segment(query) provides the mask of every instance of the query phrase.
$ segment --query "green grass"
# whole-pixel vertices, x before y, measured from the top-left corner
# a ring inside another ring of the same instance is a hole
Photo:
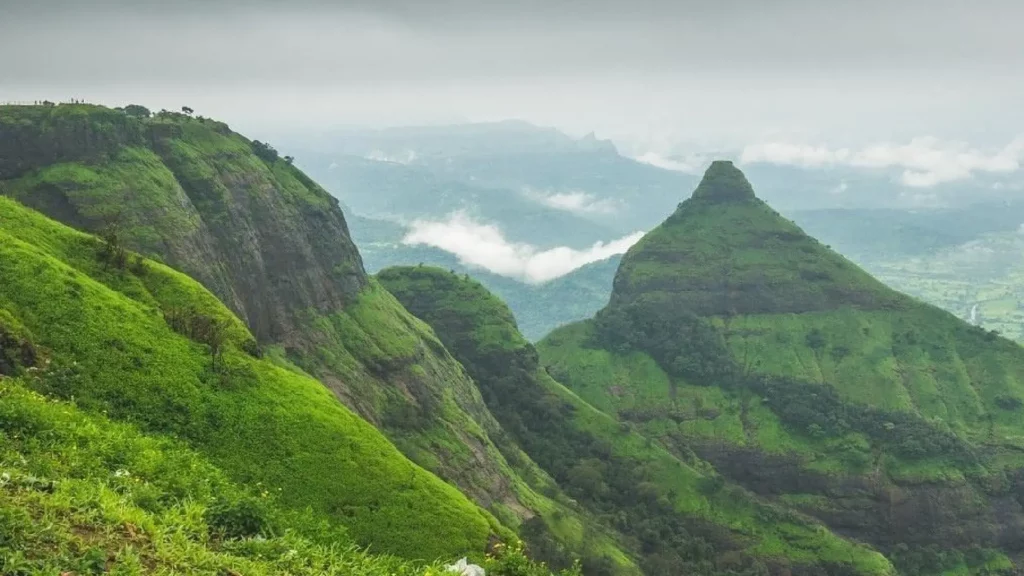
[[[256,360],[237,348],[250,336],[236,319],[221,369],[214,371],[206,348],[171,331],[161,316],[160,306],[183,301],[226,318],[231,314],[194,281],[157,263],[147,262],[142,275],[104,269],[95,260],[97,242],[25,209],[10,200],[0,198],[0,306],[19,321],[62,370],[60,377],[43,380],[38,390],[63,398],[73,398],[80,407],[136,424],[144,430],[178,436],[225,471],[233,480],[250,486],[259,482],[280,493],[281,504],[296,509],[311,508],[315,514],[346,527],[357,542],[407,557],[429,559],[482,550],[490,533],[501,530],[494,519],[471,504],[462,494],[403,457],[378,431],[343,407],[319,382],[266,360]]]
[[[430,576],[443,574],[443,564],[413,562],[386,555],[373,554],[354,546],[342,528],[328,526],[310,512],[295,512],[279,506],[279,493],[259,485],[247,488],[232,482],[227,475],[180,440],[144,434],[135,426],[116,423],[101,415],[87,413],[69,402],[57,401],[30,391],[25,383],[54,376],[46,371],[30,371],[25,378],[0,380],[0,572],[12,576],[59,573],[139,575],[192,574],[218,576],[225,574],[280,575]],[[521,548],[513,546],[492,557],[477,556],[490,574],[509,576],[543,576],[549,571],[524,559]],[[423,525],[422,530],[436,530],[436,525]]]
[[[970,242],[921,255],[900,257],[889,255],[863,256],[859,260],[862,266],[890,286],[947,310],[964,320],[970,320],[972,308],[976,305],[976,323],[990,330],[997,330],[1005,336],[1019,342],[1024,340],[1024,317],[1021,304],[1024,300],[1024,294],[1019,255],[1021,248],[1021,235],[1015,231],[986,234]]]
[[[630,249],[623,258],[615,279],[611,305],[622,305],[639,298],[672,304],[697,315],[742,314],[828,310],[844,305],[867,309],[900,308],[908,299],[892,291],[845,259],[823,246],[755,197],[744,176],[729,163],[716,162],[708,171],[692,198],[681,203],[677,211]]]
[[[606,446],[603,467],[627,466],[640,473],[640,485],[631,485],[630,490],[648,491],[666,507],[657,520],[648,516],[646,522],[668,522],[675,514],[692,522],[707,522],[728,529],[749,555],[800,563],[831,562],[846,564],[861,573],[882,574],[891,572],[891,567],[876,551],[841,539],[825,529],[780,509],[764,505],[736,486],[708,487],[717,475],[709,464],[691,455],[686,462],[583,400],[593,398],[599,407],[618,406],[628,408],[666,404],[672,389],[667,375],[648,356],[638,352],[619,358],[605,351],[575,346],[565,350],[565,362],[573,367],[572,393],[541,370],[530,345],[518,333],[508,308],[476,282],[439,269],[418,267],[384,269],[378,279],[414,313],[428,322],[479,383],[492,409],[540,465],[555,471],[555,478],[569,483],[569,493],[605,513],[616,510],[614,500],[575,488],[572,470],[588,465],[585,444]],[[535,411],[558,404],[560,423],[553,423],[550,416]],[[558,359],[546,364],[551,374],[559,377]],[[556,331],[548,340],[559,340],[560,334],[587,326],[578,326]],[[613,513],[629,516],[625,508]],[[638,553],[643,568],[645,559]]]
[[[11,162],[0,161],[0,195],[13,196],[48,215],[80,230],[99,231],[113,215],[121,215],[119,234],[123,245],[161,260],[198,280],[241,318],[262,346],[280,346],[274,364],[295,375],[295,368],[318,379],[357,414],[379,427],[407,456],[456,485],[478,503],[494,510],[513,510],[510,528],[530,515],[524,504],[534,497],[504,460],[503,451],[513,455],[515,447],[497,447],[490,436],[500,431],[468,377],[425,326],[406,312],[391,296],[368,280],[336,200],[284,158],[211,120],[167,112],[143,119],[103,107],[54,106],[0,108],[0,130],[12,129],[25,145],[0,154]],[[138,302],[157,308],[181,308],[189,303],[179,285],[163,290],[150,274],[132,283],[103,276],[104,282]]]

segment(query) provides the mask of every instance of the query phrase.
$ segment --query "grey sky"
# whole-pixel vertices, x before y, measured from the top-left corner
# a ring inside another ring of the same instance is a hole
[[[1024,130],[1023,36],[1018,29],[1024,18],[1024,3],[1012,0],[867,0],[859,2],[780,0],[661,1],[479,0],[364,0],[333,2],[142,1],[78,2],[55,0],[0,1],[0,100],[77,97],[117,104],[135,100],[155,107],[188,105],[247,130],[268,131],[359,123],[390,124],[519,117],[580,133],[594,129],[607,136],[653,143],[687,140],[722,146],[781,135],[851,142],[929,135],[999,144]]]

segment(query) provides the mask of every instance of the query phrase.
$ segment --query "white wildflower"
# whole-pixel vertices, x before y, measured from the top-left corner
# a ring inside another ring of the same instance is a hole
[[[462,576],[485,576],[485,571],[481,566],[474,564],[469,564],[467,558],[464,557],[452,565],[446,565],[446,571],[456,573]]]

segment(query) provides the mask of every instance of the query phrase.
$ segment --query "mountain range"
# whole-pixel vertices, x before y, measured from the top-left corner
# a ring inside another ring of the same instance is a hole
[[[1016,574],[1024,557],[1024,353],[1019,345],[888,287],[769,207],[732,162],[713,162],[692,194],[667,182],[656,205],[674,194],[668,213],[616,262],[592,264],[595,278],[615,269],[610,292],[562,315],[569,322],[532,345],[505,302],[466,273],[414,264],[367,273],[356,223],[333,196],[267,143],[244,138],[220,122],[184,113],[65,104],[0,107],[0,571],[4,573],[391,574],[435,574],[463,555],[497,576],[539,576],[543,574],[874,575]],[[552,134],[548,146],[575,154],[615,152],[594,138],[567,144]],[[491,186],[527,165],[510,163],[492,171]],[[368,223],[364,234],[386,244],[394,231]]]

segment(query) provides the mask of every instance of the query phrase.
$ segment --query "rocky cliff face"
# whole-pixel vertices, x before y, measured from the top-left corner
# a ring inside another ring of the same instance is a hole
[[[189,118],[177,113],[142,119],[114,110],[84,104],[46,107],[8,107],[0,111],[0,192],[67,224],[92,232],[116,227],[127,247],[156,256],[201,281],[243,318],[261,342],[288,342],[295,336],[297,311],[310,309],[325,312],[342,308],[366,285],[366,276],[337,201],[287,162],[214,121]]]

